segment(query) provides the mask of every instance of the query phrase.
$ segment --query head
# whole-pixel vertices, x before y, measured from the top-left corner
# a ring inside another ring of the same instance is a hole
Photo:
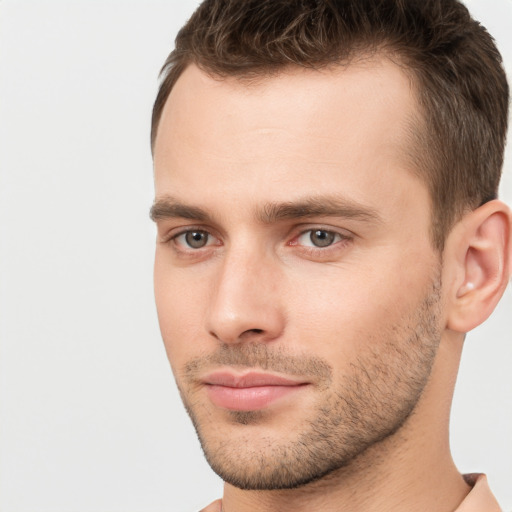
[[[155,265],[155,291],[162,334],[178,386],[211,466],[228,482],[245,489],[294,488],[357,465],[378,448],[429,435],[423,429],[436,415],[445,417],[464,332],[491,312],[507,282],[510,221],[508,210],[495,199],[501,168],[507,117],[508,91],[498,52],[486,31],[470,18],[464,6],[455,1],[289,1],[205,1],[182,30],[163,69],[163,79],[153,112],[152,143],[155,165],[156,199],[152,211],[159,232]]]
[[[500,55],[491,36],[478,22],[471,18],[466,7],[458,1],[370,0],[355,1],[213,0],[204,1],[177,36],[175,47],[162,68],[162,82],[154,105],[151,130],[151,144],[153,149],[163,108],[176,81],[188,66],[194,64],[212,76],[256,80],[276,74],[290,67],[321,69],[332,66],[348,66],[351,61],[376,55],[385,56],[398,64],[411,79],[418,106],[411,124],[411,155],[415,160],[414,169],[429,188],[432,204],[432,238],[435,246],[442,251],[445,235],[462,214],[496,198],[501,173],[507,125],[509,90]]]

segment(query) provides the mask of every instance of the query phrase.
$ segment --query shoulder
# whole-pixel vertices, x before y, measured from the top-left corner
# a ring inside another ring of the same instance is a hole
[[[469,474],[464,476],[465,480],[472,488],[466,498],[456,511],[457,512],[503,512],[495,498],[492,494],[484,474]]]

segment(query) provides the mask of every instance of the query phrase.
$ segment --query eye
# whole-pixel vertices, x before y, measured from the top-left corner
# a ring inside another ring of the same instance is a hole
[[[297,243],[304,246],[315,247],[321,248],[328,247],[337,242],[345,238],[341,234],[323,229],[314,229],[303,232],[297,239]]]
[[[195,249],[200,249],[207,246],[212,244],[214,239],[208,232],[200,230],[190,230],[176,235],[173,239],[175,243],[186,248]]]

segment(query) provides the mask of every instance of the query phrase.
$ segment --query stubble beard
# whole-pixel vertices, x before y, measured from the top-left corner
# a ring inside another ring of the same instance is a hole
[[[222,436],[222,426],[213,429],[203,420],[181,385],[178,386],[185,406],[195,428],[207,461],[222,480],[238,488],[248,490],[269,490],[292,489],[311,483],[349,466],[368,450],[397,433],[413,412],[429,379],[440,340],[439,316],[441,283],[438,272],[429,292],[416,310],[398,325],[393,326],[366,346],[371,347],[351,362],[342,383],[333,390],[331,366],[323,360],[309,357],[300,358],[283,355],[263,344],[224,345],[217,354],[189,362],[185,373],[191,378],[201,367],[213,363],[245,367],[253,367],[299,375],[316,375],[318,382],[323,383],[324,390],[313,414],[309,414],[298,434],[293,434],[284,441],[269,438],[265,439],[265,446],[251,447],[251,437],[239,442],[228,436]],[[266,419],[263,411],[230,411],[232,424],[255,427]]]

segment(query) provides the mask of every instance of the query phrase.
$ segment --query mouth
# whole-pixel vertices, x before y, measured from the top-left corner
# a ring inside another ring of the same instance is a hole
[[[237,374],[230,371],[217,371],[206,376],[203,381],[210,399],[214,405],[224,409],[238,411],[251,411],[260,410],[280,400],[304,389],[310,383],[295,380],[272,374],[256,372],[251,372],[243,374]]]

